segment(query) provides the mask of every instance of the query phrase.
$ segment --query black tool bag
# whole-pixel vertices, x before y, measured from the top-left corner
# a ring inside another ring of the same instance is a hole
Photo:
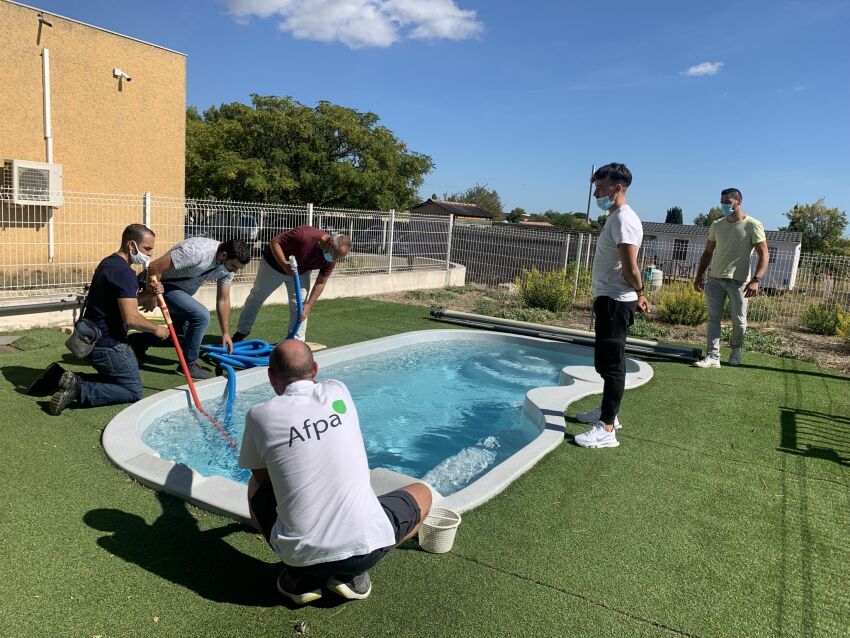
[[[93,321],[84,317],[90,290],[87,289],[80,317],[74,324],[73,332],[70,337],[66,340],[65,345],[74,356],[79,359],[86,359],[102,336],[101,331]],[[95,277],[99,274],[96,272]]]

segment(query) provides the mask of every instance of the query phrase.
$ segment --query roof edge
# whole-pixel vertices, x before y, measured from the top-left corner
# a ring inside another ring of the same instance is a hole
[[[16,0],[5,0],[11,4],[59,18],[104,32],[150,46],[187,58],[188,54],[143,40],[94,25],[50,11],[25,4]]]

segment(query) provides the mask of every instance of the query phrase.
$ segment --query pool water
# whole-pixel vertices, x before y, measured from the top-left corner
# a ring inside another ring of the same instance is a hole
[[[370,466],[390,469],[427,481],[445,496],[463,488],[537,438],[541,431],[521,414],[526,392],[531,388],[558,385],[560,370],[567,365],[592,365],[592,359],[560,350],[510,342],[467,339],[418,344],[320,368],[318,379],[336,378],[348,385],[357,407]],[[148,426],[141,439],[164,458],[185,464],[204,475],[220,475],[246,483],[250,473],[237,467],[238,455],[204,416],[188,408],[165,415]],[[230,418],[226,424],[233,439],[241,442],[245,415],[252,406],[275,395],[267,383],[239,392]],[[205,402],[204,407],[222,423],[226,423],[224,399]]]

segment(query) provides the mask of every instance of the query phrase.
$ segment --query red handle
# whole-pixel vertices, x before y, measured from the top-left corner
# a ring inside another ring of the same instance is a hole
[[[238,449],[238,445],[220,423],[205,411],[198,396],[181,347],[178,340],[166,303],[162,294],[158,293],[157,298],[158,305],[163,315],[167,325],[185,377],[186,377],[192,398],[196,407],[203,415],[207,417],[234,450]],[[154,286],[157,282],[155,275],[149,278]]]

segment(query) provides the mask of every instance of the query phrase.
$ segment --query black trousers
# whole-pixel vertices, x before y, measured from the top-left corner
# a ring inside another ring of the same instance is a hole
[[[594,300],[595,326],[595,344],[594,357],[595,369],[604,381],[600,420],[607,424],[613,424],[615,418],[619,412],[625,386],[625,347],[628,330],[633,323],[636,306],[636,301],[626,302],[619,301],[601,295]]]

